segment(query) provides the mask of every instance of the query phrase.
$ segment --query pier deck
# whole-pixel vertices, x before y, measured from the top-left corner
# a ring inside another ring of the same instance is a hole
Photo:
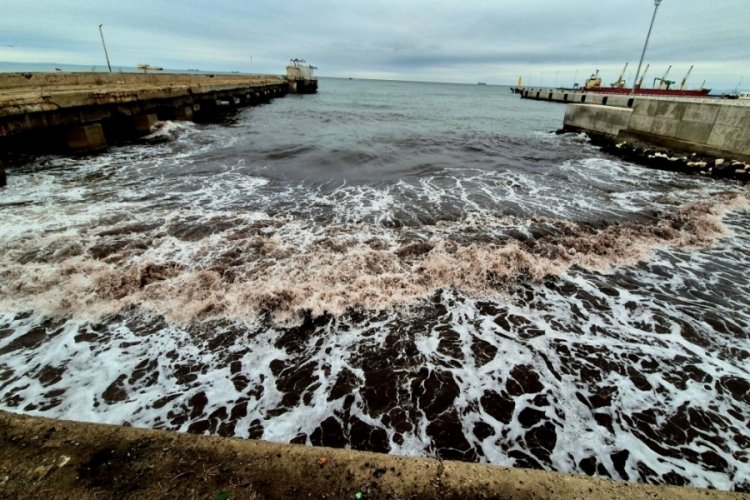
[[[207,118],[236,107],[256,104],[288,93],[287,81],[277,76],[249,75],[213,75],[109,73],[15,73],[0,75],[0,141],[11,137],[35,135],[50,139],[60,138],[71,150],[78,151],[98,149],[106,145],[108,139],[145,133],[156,119],[183,119],[187,120]]]

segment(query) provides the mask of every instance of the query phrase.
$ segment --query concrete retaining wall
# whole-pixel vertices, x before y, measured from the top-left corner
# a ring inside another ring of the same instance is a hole
[[[746,161],[750,161],[750,106],[727,101],[707,102],[692,102],[688,100],[669,100],[638,97],[634,102],[632,110],[608,106],[569,105],[565,117],[564,126],[569,129],[588,131],[622,139],[633,138],[672,149]]]

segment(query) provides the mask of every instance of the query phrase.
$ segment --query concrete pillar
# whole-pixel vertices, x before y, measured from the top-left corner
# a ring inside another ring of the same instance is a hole
[[[99,150],[107,147],[106,140],[101,122],[91,124],[75,127],[68,130],[67,137],[67,144],[70,151],[75,152],[86,152]]]
[[[0,187],[4,187],[7,184],[4,164],[0,161]]]
[[[135,115],[131,117],[131,121],[134,132],[139,135],[148,135],[151,131],[151,127],[157,122],[158,118],[157,114],[153,113],[151,114]]]
[[[175,119],[181,121],[193,121],[193,108],[190,106],[185,106],[183,107],[178,107],[175,111]]]

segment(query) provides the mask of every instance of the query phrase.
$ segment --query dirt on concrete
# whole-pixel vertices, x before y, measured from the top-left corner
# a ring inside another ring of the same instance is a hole
[[[324,498],[532,498],[540,499],[587,498],[669,499],[750,498],[721,491],[629,484],[565,474],[418,458],[256,441],[192,435],[164,431],[62,421],[0,412],[0,498],[176,498],[243,499],[303,497]]]

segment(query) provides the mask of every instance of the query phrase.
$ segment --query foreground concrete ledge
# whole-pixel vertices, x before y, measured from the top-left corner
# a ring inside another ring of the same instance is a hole
[[[622,483],[575,475],[419,458],[414,458],[355,451],[193,435],[164,431],[56,420],[0,412],[0,496],[4,498],[278,498],[302,497],[325,498],[352,498],[360,491],[364,498],[528,498],[542,499],[587,498],[668,499],[746,498],[750,496],[719,491]]]

